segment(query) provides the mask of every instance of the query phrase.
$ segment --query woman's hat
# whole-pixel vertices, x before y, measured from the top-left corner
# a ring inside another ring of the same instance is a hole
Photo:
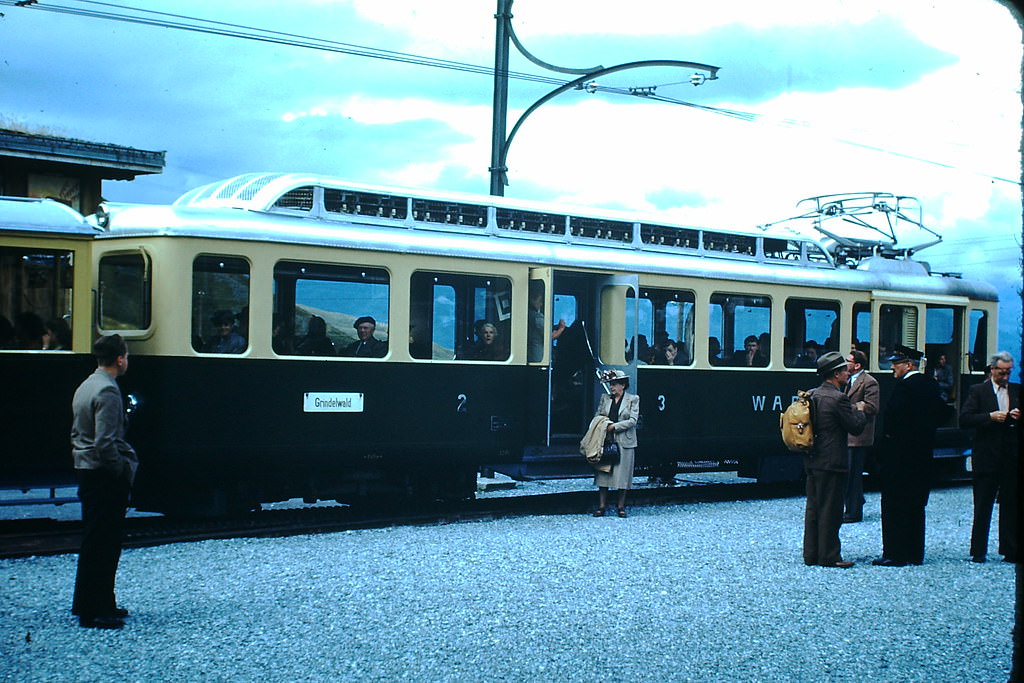
[[[847,366],[847,362],[844,356],[840,353],[836,351],[830,351],[819,357],[816,362],[817,374],[824,376],[829,374],[834,371]]]
[[[600,375],[600,381],[603,383],[608,383],[616,381],[624,381],[628,382],[629,376],[621,370],[613,369],[604,370]]]

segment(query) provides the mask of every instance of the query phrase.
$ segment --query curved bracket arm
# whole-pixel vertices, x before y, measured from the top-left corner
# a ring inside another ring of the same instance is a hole
[[[560,67],[547,63],[531,54],[523,45],[517,36],[512,25],[511,18],[511,13],[504,15],[507,31],[510,38],[520,53],[530,61],[538,66],[547,70],[569,74],[589,74],[594,71],[605,68],[601,65],[584,69],[579,69]]]
[[[580,87],[586,81],[605,75],[634,68],[664,66],[702,70],[710,73],[708,80],[717,79],[718,67],[697,63],[675,60],[641,60],[643,61],[629,62],[588,72],[576,79],[559,86],[536,101],[520,116],[502,146],[500,157],[500,165],[503,184],[507,184],[507,179],[504,177],[508,150],[518,130],[528,116],[539,107],[563,92]]]

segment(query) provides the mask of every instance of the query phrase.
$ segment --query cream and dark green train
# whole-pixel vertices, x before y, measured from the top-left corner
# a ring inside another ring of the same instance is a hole
[[[252,174],[198,188],[169,206],[107,205],[87,219],[53,201],[0,199],[0,316],[21,326],[2,341],[0,487],[49,487],[74,480],[68,448],[71,393],[91,367],[90,343],[99,334],[120,333],[130,342],[130,368],[120,384],[138,399],[128,433],[142,460],[134,503],[142,510],[216,513],[291,498],[384,502],[473,496],[477,471],[494,469],[522,477],[560,476],[587,471],[576,450],[601,390],[594,370],[617,366],[628,373],[642,406],[638,471],[667,476],[686,466],[726,467],[766,480],[800,477],[800,459],[785,451],[777,433],[777,416],[797,390],[815,385],[814,354],[860,346],[887,389],[883,358],[897,343],[924,349],[932,366],[942,354],[953,369],[950,419],[937,451],[960,467],[967,440],[956,426],[954,408],[981,374],[996,337],[997,298],[991,286],[929,271],[890,228],[900,221],[919,227],[919,208],[912,199],[877,192],[808,199],[807,233],[787,224],[739,230],[682,226],[657,218],[487,197],[375,187],[304,175]],[[40,351],[27,314],[70,323],[70,349]]]

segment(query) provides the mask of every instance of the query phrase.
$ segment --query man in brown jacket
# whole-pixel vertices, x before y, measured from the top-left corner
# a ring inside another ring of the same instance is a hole
[[[824,381],[812,394],[811,404],[814,441],[812,450],[804,456],[807,500],[805,512],[803,551],[805,565],[847,568],[854,564],[842,560],[839,536],[848,468],[847,434],[859,434],[863,431],[866,420],[864,413],[853,406],[844,391],[849,375],[846,359],[838,352],[828,352],[817,359],[817,373]]]
[[[848,436],[849,472],[845,498],[845,511],[842,523],[856,523],[862,520],[864,499],[863,494],[863,473],[867,452],[874,442],[875,428],[875,420],[880,408],[880,392],[877,380],[866,371],[867,365],[867,355],[859,350],[853,350],[846,358],[847,366],[851,376],[845,392],[853,405],[864,413],[867,419],[864,429],[860,434]]]

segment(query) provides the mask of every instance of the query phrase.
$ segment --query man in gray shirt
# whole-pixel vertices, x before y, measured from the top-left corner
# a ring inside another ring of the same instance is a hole
[[[135,451],[125,440],[125,416],[121,394],[116,379],[128,370],[128,350],[124,339],[117,334],[98,338],[92,348],[99,367],[76,389],[72,402],[73,414],[71,441],[75,470],[78,478],[84,530],[79,556],[72,609],[82,627],[114,629],[122,627],[128,611],[118,607],[114,593],[115,576],[121,552],[125,514],[138,461]]]

